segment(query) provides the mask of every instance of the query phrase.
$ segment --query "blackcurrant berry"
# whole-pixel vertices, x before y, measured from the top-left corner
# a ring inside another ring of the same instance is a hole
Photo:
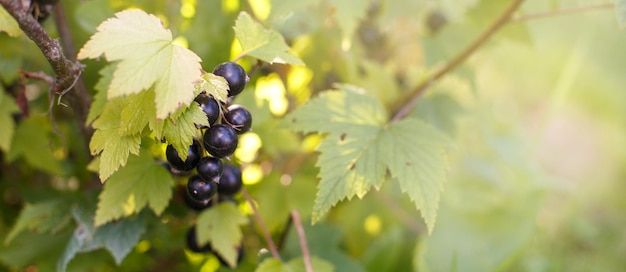
[[[217,190],[220,195],[232,195],[237,193],[241,189],[243,185],[242,180],[242,175],[241,171],[238,167],[231,165],[226,164],[224,167],[222,175],[217,186]]]
[[[241,66],[236,63],[232,62],[224,62],[215,67],[213,74],[224,77],[228,83],[229,87],[228,96],[234,96],[240,93],[244,88],[248,80],[248,78],[244,70]]]
[[[200,246],[198,243],[196,231],[196,227],[194,226],[187,231],[186,240],[187,248],[193,252],[199,253],[203,253],[211,251],[211,245],[207,243],[205,246]]]
[[[232,127],[222,124],[218,124],[211,127],[205,132],[203,140],[204,146],[207,151],[213,156],[219,158],[227,157],[231,155],[235,150],[237,146],[238,142],[238,137],[236,131]]]
[[[184,200],[187,207],[195,211],[201,211],[211,206],[213,201],[211,200],[206,201],[202,202],[197,202],[192,199],[191,198],[187,192],[185,190],[184,196]]]
[[[200,159],[201,155],[201,149],[199,144],[197,141],[193,141],[192,145],[188,148],[188,155],[185,161],[184,161],[179,157],[178,152],[172,145],[168,145],[166,151],[166,158],[173,168],[183,171],[188,171],[194,168],[197,164]]]
[[[200,93],[195,99],[195,100],[200,106],[203,111],[206,115],[211,127],[218,119],[220,114],[220,105],[213,97],[208,95],[204,93]]]
[[[189,209],[191,209],[195,211],[201,211],[215,205],[215,199],[211,199],[211,200],[200,203],[195,201],[191,199],[187,193],[185,193],[185,203]],[[218,195],[217,203],[228,202],[235,204],[233,205],[238,205],[238,201],[231,196],[225,195]]]
[[[214,157],[202,157],[198,163],[197,167],[196,167],[198,175],[203,179],[207,181],[212,181],[217,182],[222,174],[223,166],[222,160]]]
[[[228,111],[224,115],[225,122],[236,130],[239,135],[250,130],[252,122],[252,116],[250,112],[244,107],[240,105],[233,105],[228,107]]]
[[[210,201],[217,191],[217,184],[212,181],[206,181],[196,175],[190,177],[187,184],[187,193],[190,199],[196,202],[201,203],[205,203],[208,201]]]

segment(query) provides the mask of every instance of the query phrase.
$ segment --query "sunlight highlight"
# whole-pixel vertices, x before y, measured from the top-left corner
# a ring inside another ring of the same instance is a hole
[[[373,236],[380,234],[382,227],[382,222],[379,216],[378,216],[374,214],[367,216],[365,220],[364,221],[364,225],[365,231],[369,234]]]
[[[265,100],[269,102],[269,109],[272,114],[276,116],[281,116],[285,114],[287,110],[288,106],[288,102],[285,96],[286,92],[283,82],[278,74],[273,73],[267,76],[259,78],[256,83],[256,98],[260,100]]]
[[[255,15],[259,20],[264,21],[269,17],[271,9],[271,4],[269,0],[249,0],[248,2],[251,8]]]
[[[262,169],[260,165],[256,164],[250,164],[242,169],[242,180],[245,185],[251,185],[259,183],[262,179],[264,174]]]

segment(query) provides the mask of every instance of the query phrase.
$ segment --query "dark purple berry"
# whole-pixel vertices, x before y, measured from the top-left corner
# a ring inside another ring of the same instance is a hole
[[[213,201],[211,200],[200,202],[195,201],[191,198],[187,192],[185,192],[184,195],[184,200],[187,207],[195,211],[201,211],[211,206]]]
[[[228,83],[229,87],[228,96],[234,96],[242,92],[248,80],[247,76],[244,69],[236,63],[232,62],[224,62],[215,67],[213,74],[224,77]]]
[[[252,123],[252,116],[250,112],[244,107],[240,105],[233,105],[228,108],[228,112],[224,113],[224,118],[225,122],[236,130],[239,135],[250,130]]]
[[[188,171],[196,167],[197,164],[200,159],[201,155],[201,149],[199,144],[197,141],[193,141],[192,145],[188,148],[188,155],[185,161],[184,161],[179,157],[178,152],[172,145],[168,145],[166,151],[166,155],[167,159],[171,166],[177,170],[184,171]]]
[[[196,202],[201,203],[205,203],[208,201],[210,201],[217,191],[217,184],[212,181],[206,181],[196,175],[190,177],[187,184],[187,193],[190,199]]]
[[[218,124],[211,127],[205,132],[203,140],[204,146],[207,151],[213,156],[218,158],[222,158],[230,156],[235,150],[237,146],[238,142],[238,137],[236,131],[232,127],[222,124]]]
[[[223,166],[222,160],[214,157],[202,157],[196,167],[198,175],[203,179],[207,181],[212,181],[217,182],[222,174]]]
[[[200,106],[203,111],[206,115],[209,122],[209,127],[216,123],[220,115],[220,105],[213,97],[208,95],[204,93],[200,93],[195,99],[195,100]]]
[[[187,207],[195,211],[201,211],[208,208],[213,206],[215,203],[215,197],[209,201],[202,202],[202,203],[194,201],[190,198],[188,194],[185,193],[185,203]],[[233,205],[238,205],[238,201],[231,196],[225,195],[218,195],[217,203],[228,202],[235,204]]]
[[[217,186],[217,190],[220,195],[232,195],[237,193],[241,189],[243,185],[242,180],[242,174],[240,168],[235,166],[226,164],[224,167],[222,175]]]
[[[198,243],[196,231],[196,226],[192,226],[187,232],[186,238],[187,248],[193,252],[199,253],[203,253],[211,251],[211,245],[207,243],[205,246],[200,246]]]

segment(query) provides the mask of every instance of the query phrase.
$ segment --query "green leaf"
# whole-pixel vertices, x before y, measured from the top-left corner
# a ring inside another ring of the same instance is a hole
[[[123,136],[130,136],[141,133],[150,120],[154,118],[156,109],[153,102],[155,94],[151,89],[140,93],[128,95],[125,100],[125,105],[120,114],[120,121],[119,134]]]
[[[45,232],[55,233],[61,230],[69,223],[70,217],[68,212],[69,210],[69,203],[59,199],[48,201],[46,201],[34,204],[26,203],[19,216],[15,224],[5,239],[4,244],[7,245],[20,233],[27,230],[35,231],[41,233],[47,233]]]
[[[308,224],[303,224],[304,231],[306,235],[307,242],[310,254],[321,258],[331,263],[337,271],[342,271],[361,272],[366,271],[359,263],[344,251],[342,243],[347,242],[346,237],[342,234],[341,230],[334,226],[327,224],[322,223],[314,225]],[[296,229],[292,226],[289,230],[281,254],[286,259],[302,255],[300,241]]]
[[[220,101],[225,103],[227,102],[229,86],[227,81],[223,77],[215,75],[211,73],[206,73],[201,76],[200,82],[196,83],[195,88],[196,88],[195,95],[197,95],[203,91],[206,91],[207,94]]]
[[[315,131],[328,134],[317,148],[320,154],[317,164],[320,169],[320,181],[313,212],[313,222],[318,221],[330,208],[343,199],[350,199],[355,196],[362,198],[372,187],[379,188],[386,179],[388,169],[393,178],[399,182],[402,188],[421,210],[430,231],[434,225],[439,197],[445,178],[446,160],[444,152],[449,141],[445,135],[423,122],[410,118],[388,125],[385,111],[376,99],[353,91],[343,90],[327,92],[303,106],[286,117],[293,129],[305,132]]]
[[[12,98],[4,93],[4,89],[0,86],[0,150],[8,152],[11,145],[12,140],[15,129],[15,124],[11,114],[19,112],[19,109]]]
[[[248,223],[248,219],[234,204],[225,202],[204,211],[198,217],[196,231],[197,231],[198,243],[202,245],[210,243],[212,247],[232,268],[236,266],[237,252],[236,248],[240,246],[243,235],[240,226]]]
[[[71,235],[71,229],[54,234],[31,232],[25,232],[17,236],[9,245],[0,247],[0,262],[12,269],[8,271],[23,271],[29,266],[36,264],[39,271],[54,271],[56,261],[60,258],[62,253],[59,249],[65,246]]]
[[[386,123],[388,116],[385,110],[379,102],[371,97],[364,94],[365,92],[359,89],[349,90],[349,85],[343,85],[342,90],[322,92],[318,98],[310,100],[307,104],[301,107],[285,118],[290,128],[307,133],[313,132],[326,133],[341,132],[342,129],[349,126],[355,126],[377,128],[381,127]]]
[[[315,256],[310,256],[313,271],[320,272],[330,272],[335,271],[333,264],[325,260],[319,258]],[[287,264],[288,270],[286,271],[295,272],[304,272],[306,271],[304,263],[304,259],[302,257],[290,260]]]
[[[293,259],[286,263],[282,263],[281,261],[274,258],[270,258],[266,259],[256,268],[255,272],[305,272],[306,270],[304,265],[304,261],[302,257]],[[320,272],[330,272],[335,271],[334,266],[330,263],[326,261],[315,256],[311,256],[311,260],[313,271]]]
[[[78,253],[91,251],[102,248],[107,249],[113,256],[118,266],[137,243],[142,235],[145,231],[145,222],[142,216],[131,218],[127,218],[111,223],[94,228],[93,214],[81,208],[75,208],[72,212],[74,218],[77,223],[77,227],[73,235],[65,249],[64,254],[57,264],[58,271],[65,271],[69,263]]]
[[[138,156],[129,158],[127,165],[112,175],[106,183],[99,197],[99,201],[95,219],[96,227],[113,220],[136,213],[142,210],[145,206],[149,206],[157,215],[164,211],[172,196],[172,188],[174,181],[168,171],[156,162],[148,151],[144,150]]]
[[[103,68],[99,73],[100,77],[94,88],[97,92],[91,105],[87,118],[86,123],[90,124],[103,112],[106,105],[107,99],[107,90],[113,77],[113,74],[116,68],[116,64],[110,64]]]
[[[450,140],[445,135],[420,120],[412,118],[407,118],[390,126],[381,144],[381,148],[387,148],[389,152],[383,154],[388,157],[381,157],[382,161],[386,161],[392,177],[399,182],[403,192],[407,193],[416,206],[421,212],[430,233],[434,226],[441,192],[446,179],[447,161],[445,150]]]
[[[242,48],[242,52],[241,55],[248,55],[270,63],[279,63],[303,65],[304,63],[297,57],[287,52],[289,48],[281,34],[273,30],[264,28],[260,23],[254,21],[250,15],[245,12],[241,12],[236,20],[234,29],[236,37],[239,41]]]
[[[89,147],[92,155],[96,155],[100,154],[99,177],[103,183],[115,172],[122,166],[126,165],[130,154],[138,155],[141,141],[141,135],[120,135],[121,115],[124,105],[124,99],[120,98],[116,98],[108,102],[99,118],[93,122],[93,127],[96,129],[91,139]]]
[[[626,24],[626,0],[615,0],[615,3],[614,3],[617,20],[620,27],[624,27]]]
[[[284,265],[280,260],[273,258],[268,258],[262,261],[256,269],[255,272],[269,272],[284,271]]]
[[[16,20],[8,13],[4,7],[0,5],[0,32],[5,32],[10,36],[15,37],[19,36],[22,32]]]
[[[49,135],[42,131],[42,125],[35,119],[31,118],[26,119],[19,123],[14,135],[12,145],[7,155],[8,161],[13,161],[19,157],[23,157],[30,165],[54,175],[61,175],[63,171],[59,162],[53,155],[49,145]]]
[[[140,10],[132,9],[116,13],[116,17],[109,19],[98,26],[98,32],[93,35],[80,51],[78,55],[78,59],[96,58],[104,54],[108,61],[119,61],[108,89],[108,98],[140,92],[154,86],[156,110],[156,118],[163,119],[182,105],[189,105],[194,97],[194,84],[201,74],[200,58],[192,52],[178,45],[172,43],[172,35],[170,31],[163,28],[159,19]]]

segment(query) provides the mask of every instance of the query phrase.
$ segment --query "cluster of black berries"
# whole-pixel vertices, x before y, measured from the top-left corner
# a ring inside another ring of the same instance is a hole
[[[238,144],[238,135],[250,130],[252,119],[250,112],[244,107],[239,105],[232,105],[228,106],[220,103],[211,96],[203,92],[194,99],[205,113],[209,122],[209,127],[199,127],[204,131],[202,147],[195,139],[189,149],[187,158],[182,160],[172,145],[167,145],[166,156],[173,172],[186,173],[196,170],[196,174],[189,177],[186,188],[185,202],[190,209],[200,211],[210,207],[216,202],[231,201],[236,203],[233,197],[243,187],[241,171],[237,166],[224,163],[221,159],[231,157]],[[232,97],[242,92],[248,80],[245,70],[238,64],[231,62],[227,62],[218,65],[214,70],[214,74],[225,78],[229,86],[228,96]],[[202,247],[197,244],[195,226],[190,228],[187,235],[187,247],[193,252],[212,252],[210,244]],[[240,246],[239,251],[239,259],[241,259],[242,251]]]

